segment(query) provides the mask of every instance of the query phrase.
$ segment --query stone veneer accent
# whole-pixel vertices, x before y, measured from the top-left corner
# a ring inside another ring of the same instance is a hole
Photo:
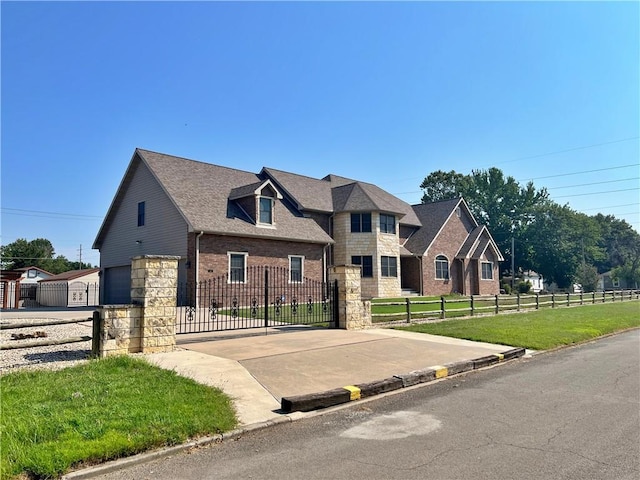
[[[398,219],[396,215],[396,234],[380,233],[380,212],[370,212],[372,217],[372,232],[351,233],[351,212],[345,212],[336,214],[333,221],[334,251],[334,265],[351,265],[351,257],[365,255],[372,256],[373,264],[373,278],[362,278],[361,283],[362,294],[364,298],[383,297],[392,297],[401,295],[401,265],[399,251],[399,230]],[[397,277],[381,277],[380,256],[391,256],[397,258]]]
[[[341,265],[330,268],[329,277],[331,282],[338,281],[338,328],[350,330],[361,329],[372,327],[371,306],[370,300],[362,300],[361,289],[360,267],[356,265]]]
[[[100,341],[96,353],[101,357],[118,354],[167,352],[173,350],[175,346],[176,298],[179,256],[168,256],[146,255],[132,258],[131,283],[131,296],[133,305],[110,305],[99,307],[100,317]]]

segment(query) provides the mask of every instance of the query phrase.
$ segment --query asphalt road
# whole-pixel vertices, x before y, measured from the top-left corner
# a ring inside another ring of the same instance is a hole
[[[636,330],[576,347],[569,348],[408,390],[294,422],[247,434],[239,439],[177,455],[98,477],[102,479],[459,479],[640,479],[640,331]]]

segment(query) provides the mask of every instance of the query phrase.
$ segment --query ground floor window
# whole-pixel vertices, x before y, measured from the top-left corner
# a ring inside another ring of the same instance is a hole
[[[304,256],[289,256],[289,279],[290,283],[301,283],[303,278],[303,272]]]
[[[381,273],[382,277],[397,277],[397,258],[395,257],[381,256]]]
[[[449,279],[449,263],[447,258],[443,255],[438,255],[435,260],[435,269],[436,273],[435,278],[444,280]]]
[[[481,272],[481,278],[484,280],[493,280],[493,263],[491,262],[482,262],[481,267],[482,271]]]
[[[352,256],[352,265],[361,265],[361,277],[369,278],[373,277],[373,269],[372,256]]]
[[[229,258],[229,276],[228,280],[232,283],[246,283],[246,268],[247,264],[246,260],[248,253],[235,253],[231,252],[228,254]]]

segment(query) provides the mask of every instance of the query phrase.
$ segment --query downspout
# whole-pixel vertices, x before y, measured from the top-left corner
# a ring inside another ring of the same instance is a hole
[[[423,269],[423,257],[419,256],[415,256],[418,261],[419,265],[419,275],[420,283],[419,287],[420,291],[420,295],[423,296],[425,295],[424,290],[424,281],[423,274],[424,276]]]
[[[327,259],[327,249],[329,248],[330,244],[326,244],[323,249],[323,283],[325,283],[326,285],[327,279],[328,268]]]
[[[202,231],[196,236],[195,247],[195,256],[194,260],[195,266],[194,265],[195,271],[195,277],[194,292],[198,292],[199,278],[199,259],[200,237],[205,233]],[[195,303],[196,309],[198,306],[198,296],[196,293],[195,298]]]

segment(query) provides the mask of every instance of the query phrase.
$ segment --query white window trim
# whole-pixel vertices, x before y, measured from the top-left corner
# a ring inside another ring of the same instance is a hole
[[[434,279],[437,280],[450,280],[451,276],[451,263],[447,256],[443,254],[438,254],[434,259]],[[438,260],[438,257],[443,257],[446,259],[447,265],[447,277],[437,277],[438,274],[437,263],[442,260]]]
[[[247,264],[248,252],[227,252],[228,260],[228,266],[227,283],[236,283],[247,284]],[[240,255],[244,257],[244,265],[243,282],[232,282],[231,277],[231,259],[232,255]]]
[[[289,262],[289,276],[288,280],[289,284],[300,284],[304,283],[304,274],[305,256],[303,255],[290,255],[288,256]],[[291,266],[292,258],[300,258],[301,260],[301,280],[299,281],[293,281],[291,277],[292,270]]]
[[[481,280],[486,281],[493,281],[494,279],[493,270],[494,272],[494,263],[489,261],[482,261],[481,264]],[[485,278],[484,276],[484,272],[483,265],[484,265],[487,264],[491,266],[491,278]]]
[[[265,228],[275,228],[275,199],[272,197],[260,195],[258,198],[258,209],[256,221],[257,226]],[[260,204],[262,199],[268,199],[271,204],[271,223],[261,222],[261,215]]]

